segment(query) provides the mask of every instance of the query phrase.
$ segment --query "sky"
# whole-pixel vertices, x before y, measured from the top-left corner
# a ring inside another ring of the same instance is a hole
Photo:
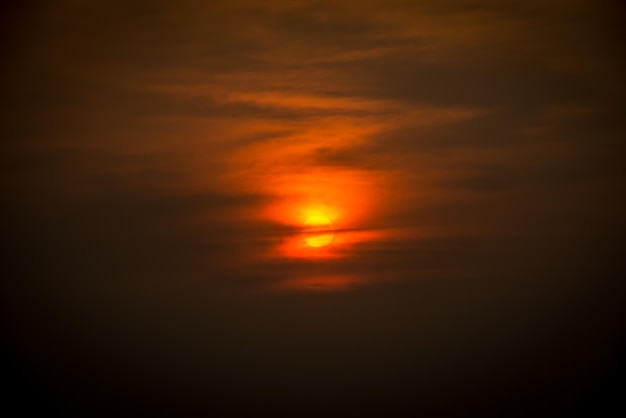
[[[624,9],[618,2],[577,0],[512,1],[480,0],[314,0],[146,1],[61,0],[2,6],[2,123],[0,185],[3,198],[4,270],[2,282],[2,329],[12,393],[29,399],[22,408],[82,416],[249,416],[264,412],[280,416],[363,416],[367,412],[390,416],[406,410],[413,416],[570,416],[575,409],[596,415],[618,401],[614,379],[623,379],[624,181]]]

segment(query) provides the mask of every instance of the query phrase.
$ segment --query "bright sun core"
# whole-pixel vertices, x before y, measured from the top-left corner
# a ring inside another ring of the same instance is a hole
[[[334,237],[334,230],[331,221],[325,216],[321,214],[315,214],[307,218],[305,222],[304,239],[305,243],[310,247],[314,248],[318,248],[326,246],[331,243]]]

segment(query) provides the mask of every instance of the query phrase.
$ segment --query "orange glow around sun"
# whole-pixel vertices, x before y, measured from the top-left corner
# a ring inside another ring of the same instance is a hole
[[[387,109],[388,103],[372,103],[355,99],[345,103],[298,96],[298,100],[279,90],[272,90],[271,94],[251,91],[249,95],[229,96],[229,100],[254,102],[281,108],[300,109],[302,117],[285,120],[251,119],[240,125],[228,125],[225,129],[234,137],[256,137],[262,134],[266,139],[247,142],[245,146],[233,148],[227,163],[231,168],[226,179],[240,191],[273,197],[248,215],[260,221],[281,226],[281,233],[270,238],[258,257],[269,260],[288,259],[300,259],[315,260],[320,268],[332,269],[333,263],[351,256],[359,245],[374,239],[380,239],[381,230],[367,229],[388,208],[382,204],[389,201],[389,174],[382,175],[376,170],[367,170],[357,165],[336,163],[334,155],[340,156],[365,143],[392,123],[385,114],[369,114],[365,119],[361,112],[372,107]],[[340,114],[330,116],[326,113],[310,112],[319,107],[329,112],[343,109]],[[328,273],[324,277],[337,275]]]
[[[259,215],[268,221],[282,225],[292,232],[282,236],[264,255],[269,258],[308,259],[328,260],[348,257],[356,245],[374,239],[381,231],[368,231],[368,226],[381,208],[380,204],[384,199],[384,180],[371,174],[328,167],[329,168],[307,169],[300,172],[285,174],[281,173],[266,179],[263,188],[278,197],[268,204]]]

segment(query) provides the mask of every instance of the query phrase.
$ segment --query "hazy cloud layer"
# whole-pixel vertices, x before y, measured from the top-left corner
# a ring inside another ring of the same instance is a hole
[[[60,377],[71,393],[82,379],[90,383],[82,400],[103,392],[106,401],[142,408],[162,396],[154,410],[184,414],[231,402],[262,407],[340,405],[404,405],[416,395],[415,410],[438,410],[450,400],[470,409],[485,404],[492,395],[504,404],[545,379],[563,392],[583,393],[614,348],[607,341],[618,338],[619,305],[624,199],[623,161],[624,59],[616,16],[624,9],[610,2],[574,1],[181,1],[64,1],[8,7],[3,27],[1,187],[5,202],[7,327],[42,382],[47,372]],[[289,240],[302,241],[292,214],[306,198],[338,209],[334,248],[323,257],[288,251]],[[574,370],[574,383],[563,383],[564,370]]]

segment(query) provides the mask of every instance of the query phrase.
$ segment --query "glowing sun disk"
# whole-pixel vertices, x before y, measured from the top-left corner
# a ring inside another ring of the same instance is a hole
[[[307,218],[305,222],[305,231],[304,242],[310,247],[316,248],[323,247],[331,243],[334,237],[334,232],[331,221],[325,216],[318,213]]]

